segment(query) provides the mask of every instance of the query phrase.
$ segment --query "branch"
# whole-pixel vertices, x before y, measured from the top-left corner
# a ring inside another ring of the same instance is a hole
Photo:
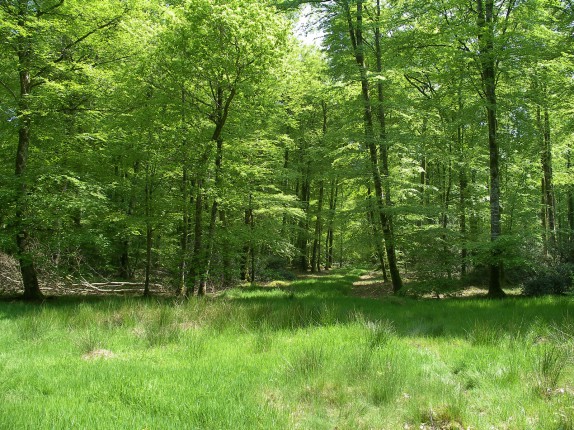
[[[0,85],[3,87],[11,94],[15,101],[19,100],[18,99],[18,98],[12,89],[6,84],[2,81],[0,79]]]
[[[37,1],[34,0],[34,3],[38,8],[37,16],[38,18],[53,11],[57,9],[63,5],[65,0],[60,0],[59,2],[43,11],[39,9],[41,8],[40,7],[37,2]]]
[[[121,19],[127,11],[124,11],[123,13],[100,25],[92,29],[77,39],[71,42],[65,46],[62,50],[60,54],[56,59],[52,61],[52,64],[56,64],[62,61],[65,57],[66,51],[77,45],[92,35],[101,30],[113,25]],[[34,75],[34,79],[35,78],[41,75],[48,69],[49,65],[47,65],[40,70]]]
[[[405,79],[409,82],[409,84],[418,90],[425,98],[430,99],[432,98],[427,94],[426,89],[429,88],[427,83],[421,81],[413,76],[409,76],[408,74],[404,74]]]
[[[61,53],[59,57],[52,62],[57,63],[63,60],[65,56],[66,51],[77,45],[90,36],[101,30],[111,26],[116,23],[124,16],[125,12],[111,19],[111,20],[100,25],[87,32],[87,33],[75,40],[71,42],[63,48]]]

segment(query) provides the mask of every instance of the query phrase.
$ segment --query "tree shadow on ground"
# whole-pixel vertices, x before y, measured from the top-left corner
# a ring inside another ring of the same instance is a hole
[[[533,299],[513,297],[502,300],[494,300],[472,297],[433,299],[393,296],[386,296],[381,299],[353,295],[354,284],[362,276],[360,272],[335,271],[317,276],[302,277],[286,286],[249,286],[228,290],[218,295],[201,298],[191,298],[188,305],[177,297],[156,297],[149,299],[138,297],[85,296],[77,297],[69,296],[50,299],[40,304],[32,304],[19,301],[0,301],[0,319],[16,319],[41,312],[45,309],[73,312],[81,305],[98,312],[112,312],[141,304],[158,305],[184,305],[184,313],[190,320],[203,317],[197,313],[197,304],[204,308],[210,308],[213,315],[210,321],[219,327],[230,327],[239,321],[244,328],[251,331],[266,330],[276,331],[326,327],[361,323],[367,326],[372,323],[385,322],[392,326],[396,335],[403,337],[420,337],[467,338],[474,333],[493,333],[498,336],[515,335],[528,332],[534,327],[561,326],[573,337],[574,299],[566,297],[546,297]]]

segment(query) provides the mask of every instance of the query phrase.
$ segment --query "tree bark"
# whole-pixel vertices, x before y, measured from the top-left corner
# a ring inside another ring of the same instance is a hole
[[[308,240],[309,218],[310,183],[305,171],[302,179],[301,188],[301,198],[302,208],[305,214],[305,218],[299,221],[298,247],[299,251],[299,270],[306,273],[309,268],[308,251]]]
[[[356,22],[354,25],[348,2],[345,2],[345,10],[355,59],[360,73],[361,89],[364,107],[364,112],[363,116],[366,142],[368,147],[371,167],[371,173],[373,178],[375,194],[376,210],[379,216],[382,228],[389,265],[389,269],[394,293],[398,292],[402,287],[402,281],[397,263],[391,220],[384,211],[385,201],[382,199],[388,200],[390,196],[384,196],[383,187],[375,138],[373,122],[373,117],[370,94],[370,87],[367,75],[367,70],[365,65],[364,48],[362,15],[363,17],[363,2],[360,0],[357,3],[357,11]]]
[[[185,287],[186,263],[187,263],[188,249],[190,230],[190,204],[192,200],[190,197],[188,172],[187,163],[187,157],[183,158],[182,165],[181,191],[182,197],[182,220],[180,244],[180,253],[179,270],[176,290],[178,295],[184,291]],[[182,85],[181,92],[181,119],[183,139],[182,148],[184,154],[186,154],[187,141],[186,124],[187,123],[185,106],[186,100],[186,93],[184,85]]]
[[[17,45],[18,64],[20,88],[18,100],[18,143],[15,166],[15,175],[17,180],[16,209],[16,234],[17,256],[21,272],[24,290],[23,298],[29,300],[39,300],[44,297],[39,287],[36,269],[31,247],[31,240],[27,225],[28,211],[26,198],[28,187],[26,178],[29,147],[30,147],[32,122],[29,101],[32,89],[31,72],[30,72],[32,52],[32,44],[28,34],[29,30],[26,25],[27,5],[21,1],[19,6],[18,25],[21,30]]]
[[[502,251],[499,244],[499,239],[501,235],[501,213],[500,204],[501,194],[500,190],[499,149],[497,127],[496,67],[494,41],[494,0],[476,0],[477,12],[477,23],[479,32],[478,36],[480,48],[479,58],[480,60],[482,85],[486,101],[486,108],[488,129],[490,185],[490,224],[491,256],[489,267],[490,275],[488,297],[505,297],[502,287]]]
[[[203,231],[202,227],[203,209],[203,180],[197,180],[197,192],[195,200],[194,223],[194,244],[188,279],[186,280],[187,286],[185,293],[185,297],[188,298],[194,295],[195,289],[198,279],[199,269],[202,263],[203,241]]]
[[[369,207],[367,212],[368,220],[372,230],[373,234],[373,241],[377,258],[379,263],[379,267],[383,274],[383,278],[384,282],[388,282],[388,276],[385,262],[385,258],[384,249],[382,245],[383,241],[378,225],[374,210],[374,205],[372,197],[371,189],[369,186],[367,191],[368,195],[368,205]]]
[[[568,225],[569,229],[568,242],[568,249],[567,260],[572,263],[574,263],[574,185],[569,185],[567,192],[567,205],[568,207],[567,212]],[[573,152],[572,146],[568,147],[567,160],[567,171],[572,171],[574,163],[572,159],[573,157],[572,151]]]
[[[148,162],[146,166],[145,202],[146,232],[146,253],[145,274],[144,291],[143,295],[146,297],[150,295],[150,284],[152,260],[153,231],[153,227],[151,219],[152,215],[153,185],[153,179],[154,173]]]
[[[541,185],[542,201],[541,222],[542,220],[543,233],[544,253],[547,257],[551,257],[555,256],[557,247],[556,238],[555,203],[553,184],[552,161],[552,155],[549,112],[547,107],[542,108],[537,105],[537,119],[540,138],[540,156],[542,171],[542,181]],[[545,99],[546,93],[546,89],[544,85],[542,91]]]
[[[225,98],[223,87],[219,83],[216,88],[215,99],[215,110],[212,117],[214,121],[215,127],[211,141],[216,143],[215,170],[215,188],[219,193],[221,186],[221,172],[223,153],[223,140],[222,133],[228,117],[231,103],[235,97],[236,91],[234,86]],[[204,245],[205,249],[200,252],[202,257],[199,266],[199,284],[197,292],[199,296],[205,295],[207,282],[209,274],[214,242],[216,223],[219,206],[219,197],[215,195],[210,214],[210,221],[206,240]]]
[[[312,250],[311,271],[314,272],[314,271],[321,272],[321,249],[322,223],[322,213],[324,193],[324,182],[320,180],[319,189],[319,196],[317,206],[317,213],[315,226],[313,246]]]
[[[331,180],[329,203],[329,211],[327,225],[327,233],[325,246],[326,254],[326,269],[331,269],[334,263],[334,219],[336,211],[337,203],[337,196],[338,192],[337,179]]]

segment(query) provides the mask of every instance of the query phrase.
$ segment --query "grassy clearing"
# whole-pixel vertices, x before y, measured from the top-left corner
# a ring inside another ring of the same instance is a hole
[[[574,429],[574,305],[571,298],[509,299],[501,302],[475,299],[419,300],[391,297],[381,301],[352,297],[352,283],[361,273],[354,271],[301,280],[276,288],[250,288],[230,290],[220,297],[184,302],[130,299],[56,300],[40,306],[21,303],[0,303],[0,429],[114,428],[284,429],[530,429],[545,430]]]

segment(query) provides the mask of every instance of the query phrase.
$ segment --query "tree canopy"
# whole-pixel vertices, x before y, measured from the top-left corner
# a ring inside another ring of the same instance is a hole
[[[490,296],[503,296],[506,284],[520,282],[544,268],[574,263],[574,124],[572,120],[574,11],[569,0],[384,1],[380,0],[345,0],[294,2],[239,0],[124,1],[0,0],[0,251],[18,260],[26,298],[42,298],[42,287],[55,280],[141,280],[147,295],[155,283],[187,297],[243,281],[256,282],[290,275],[292,270],[318,272],[340,265],[368,265],[381,270],[395,293],[408,281],[420,279],[455,280],[486,285]],[[321,35],[315,46],[305,45],[293,34],[296,21]]]

